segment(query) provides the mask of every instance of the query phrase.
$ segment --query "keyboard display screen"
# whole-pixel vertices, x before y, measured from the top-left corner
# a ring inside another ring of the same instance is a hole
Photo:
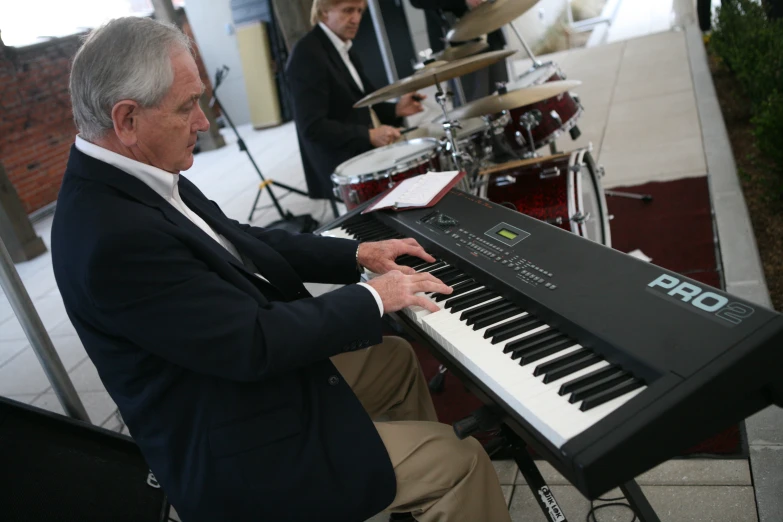
[[[501,236],[508,239],[513,240],[517,238],[518,234],[506,229],[502,229],[497,232],[499,236]]]

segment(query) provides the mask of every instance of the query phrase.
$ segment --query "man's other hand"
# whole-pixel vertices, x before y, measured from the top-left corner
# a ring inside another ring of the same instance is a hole
[[[466,3],[469,9],[473,9],[484,2],[486,0],[466,0]]]
[[[365,243],[360,244],[358,254],[358,261],[360,265],[377,274],[383,274],[395,270],[410,275],[415,273],[413,268],[396,264],[396,258],[406,254],[417,257],[431,264],[436,260],[424,250],[415,239],[407,238]]]
[[[426,99],[426,95],[418,93],[410,93],[401,97],[396,106],[396,116],[401,118],[413,115],[424,111],[421,101]]]
[[[368,282],[379,294],[383,303],[384,313],[395,312],[409,306],[420,306],[432,312],[436,312],[440,309],[435,303],[423,296],[415,295],[422,292],[432,292],[450,294],[454,290],[440,281],[431,274],[426,272],[407,275],[398,270],[393,270]]]
[[[393,143],[398,140],[401,136],[399,129],[387,125],[383,125],[374,129],[370,129],[369,133],[371,142],[374,147],[382,147]]]

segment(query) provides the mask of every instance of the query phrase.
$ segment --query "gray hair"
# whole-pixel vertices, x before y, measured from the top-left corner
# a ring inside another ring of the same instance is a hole
[[[81,136],[90,142],[100,138],[113,128],[112,109],[116,103],[122,100],[134,100],[143,107],[155,107],[161,102],[172,85],[174,76],[170,56],[171,52],[178,47],[191,53],[190,39],[176,26],[146,18],[126,17],[112,20],[89,34],[74,58],[70,79],[70,90],[74,119]]]

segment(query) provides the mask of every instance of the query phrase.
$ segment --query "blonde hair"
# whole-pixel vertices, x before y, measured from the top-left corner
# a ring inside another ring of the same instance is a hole
[[[313,0],[313,3],[311,11],[311,19],[310,17],[311,24],[314,28],[321,20],[322,16],[324,12],[341,3],[345,2],[347,0]],[[366,6],[366,0],[362,1]]]

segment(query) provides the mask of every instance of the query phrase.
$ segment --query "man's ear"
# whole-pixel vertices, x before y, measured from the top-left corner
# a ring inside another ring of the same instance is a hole
[[[129,147],[135,145],[137,141],[138,119],[140,108],[137,102],[130,100],[123,100],[116,103],[112,109],[112,117],[115,133],[118,138],[125,146]]]

